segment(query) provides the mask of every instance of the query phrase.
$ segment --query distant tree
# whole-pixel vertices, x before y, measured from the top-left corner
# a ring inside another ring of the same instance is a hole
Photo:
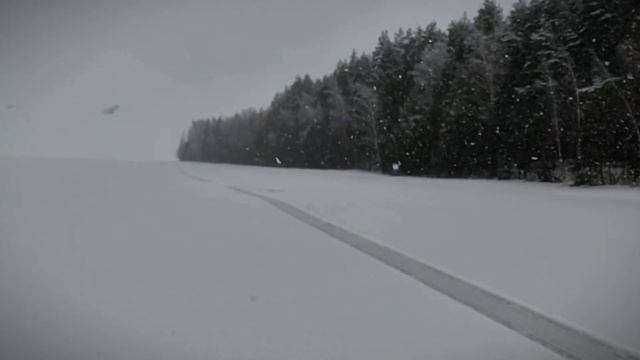
[[[402,136],[402,125],[400,121],[400,113],[406,97],[406,89],[405,80],[408,75],[403,63],[402,52],[397,42],[405,35],[401,29],[396,35],[396,41],[392,41],[386,31],[381,34],[378,40],[378,44],[373,54],[373,62],[374,84],[378,98],[377,115],[377,130],[381,155],[381,168],[383,172],[393,172],[393,164],[400,162],[400,156]]]

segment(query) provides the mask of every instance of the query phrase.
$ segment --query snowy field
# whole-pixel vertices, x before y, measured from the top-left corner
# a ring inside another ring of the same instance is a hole
[[[2,359],[439,359],[559,359],[557,355],[481,315],[292,218],[260,200],[229,190],[228,184],[274,197],[444,270],[616,344],[640,351],[640,190],[625,188],[574,189],[561,186],[507,182],[396,178],[358,172],[292,170],[181,163],[135,163],[81,160],[0,160],[0,353]]]

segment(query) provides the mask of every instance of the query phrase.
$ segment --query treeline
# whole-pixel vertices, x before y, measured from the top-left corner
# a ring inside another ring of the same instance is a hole
[[[195,121],[181,140],[177,153],[179,160],[327,169],[364,169],[399,174],[451,177],[523,178],[542,181],[571,181],[577,184],[637,183],[640,178],[640,6],[637,0],[537,0],[517,3],[506,19],[500,7],[492,0],[486,0],[477,15],[452,22],[445,33],[434,24],[391,34],[383,31],[372,54],[352,54],[349,59],[338,63],[334,72],[320,79],[300,77],[275,97],[267,109],[245,111],[228,118],[215,118]]]

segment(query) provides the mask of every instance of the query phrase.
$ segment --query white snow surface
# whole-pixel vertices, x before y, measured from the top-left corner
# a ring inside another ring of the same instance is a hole
[[[137,163],[85,160],[0,159],[0,359],[17,359],[409,359],[558,359],[557,355],[394,270],[287,216],[264,202],[229,190],[225,185],[232,185],[278,198],[371,239],[403,251],[416,258],[615,342],[638,350],[640,287],[637,273],[640,263],[640,191],[622,188],[580,189],[513,182],[471,181],[389,177],[352,171],[313,171],[180,163]]]
[[[629,187],[574,188],[564,185],[508,181],[466,180],[393,177],[355,171],[333,171],[257,168],[227,165],[182,164],[185,171],[221,184],[231,184],[280,199],[328,221],[407,254],[426,263],[613,343],[638,351],[640,342],[640,189]]]

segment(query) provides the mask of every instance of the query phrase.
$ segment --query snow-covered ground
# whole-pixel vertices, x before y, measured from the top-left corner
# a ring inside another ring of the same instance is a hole
[[[281,199],[369,238],[391,246],[435,266],[612,341],[639,350],[640,331],[640,282],[637,277],[640,260],[640,192],[631,188],[578,189],[522,183],[394,178],[356,172],[289,170],[217,165],[166,163],[134,163],[80,160],[4,160],[0,160],[0,355],[2,359],[542,359],[557,359],[557,355],[442,295],[286,215],[262,201],[229,190],[223,185],[233,185]]]
[[[280,199],[370,239],[382,243],[455,275],[607,340],[640,351],[640,189],[625,187],[580,188],[536,183],[390,177],[355,171],[318,171],[244,167],[227,165],[181,164],[184,171],[221,184],[231,184]]]

